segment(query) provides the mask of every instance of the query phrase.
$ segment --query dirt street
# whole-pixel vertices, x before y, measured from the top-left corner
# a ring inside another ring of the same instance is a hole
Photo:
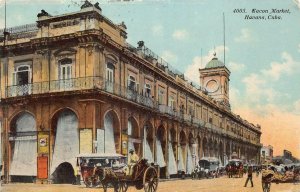
[[[250,182],[247,188],[243,187],[246,177],[243,178],[229,178],[225,177],[214,179],[193,180],[189,179],[181,180],[163,181],[159,183],[158,192],[262,192],[261,181],[261,177],[254,177],[254,188],[250,187]],[[103,190],[99,188],[92,189],[90,188],[85,188],[84,186],[72,185],[62,185],[34,184],[23,184],[18,183],[14,184],[8,184],[2,185],[1,192],[80,192],[102,192]],[[271,192],[300,192],[300,184],[271,184]],[[128,192],[133,192],[138,191],[133,187],[129,187]],[[111,192],[114,190],[110,189],[107,191]]]

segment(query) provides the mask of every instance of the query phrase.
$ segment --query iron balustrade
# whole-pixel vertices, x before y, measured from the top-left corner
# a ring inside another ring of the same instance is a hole
[[[47,81],[33,83],[22,85],[18,85],[8,86],[6,90],[8,98],[15,97],[38,94],[44,94],[51,93],[76,91],[87,90],[98,90],[118,96],[125,99],[142,105],[153,109],[158,111],[163,114],[167,114],[174,117],[184,120],[186,122],[190,122],[199,127],[205,127],[209,129],[213,130],[217,132],[229,135],[235,138],[237,136],[233,133],[225,130],[202,120],[191,116],[192,115],[187,114],[182,110],[178,111],[174,110],[174,108],[170,106],[160,104],[152,98],[141,94],[137,91],[111,81],[107,80],[102,77],[98,76],[92,76],[90,77],[82,77],[76,78]],[[15,135],[10,135],[11,139],[15,137]]]
[[[129,88],[107,80],[101,77],[96,77],[83,77],[67,79],[39,82],[22,85],[13,85],[7,87],[7,97],[13,97],[30,95],[35,94],[40,94],[51,93],[72,91],[89,90],[95,89],[104,91],[121,97],[135,102],[151,108],[158,108],[156,102],[151,98],[145,96],[134,90],[129,89]]]
[[[192,118],[192,116],[188,114],[183,114],[183,117],[184,121],[191,122]]]

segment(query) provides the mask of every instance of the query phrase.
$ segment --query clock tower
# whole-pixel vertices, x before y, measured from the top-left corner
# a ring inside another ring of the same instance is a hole
[[[210,96],[222,104],[230,109],[229,96],[229,82],[230,72],[223,62],[219,61],[214,52],[214,56],[211,61],[209,61],[203,69],[199,69],[200,75],[200,85],[204,88],[205,88],[209,96]]]

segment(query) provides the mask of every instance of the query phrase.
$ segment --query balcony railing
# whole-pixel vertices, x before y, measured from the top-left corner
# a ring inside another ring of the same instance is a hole
[[[118,84],[113,82],[108,81],[101,77],[79,77],[81,78],[65,79],[57,80],[40,82],[23,85],[18,85],[8,86],[6,90],[7,92],[7,98],[37,94],[55,93],[62,92],[66,92],[88,90],[98,90],[106,92],[134,102],[153,109],[158,111],[161,113],[170,115],[170,116],[178,118],[186,122],[192,123],[198,127],[205,127],[220,133],[226,134],[236,138],[235,134],[231,132],[218,127],[210,123],[194,117],[188,114],[185,114],[183,110],[175,111],[174,108],[166,105],[158,104],[155,100],[150,97],[147,97],[134,90],[132,90],[127,87]]]
[[[33,83],[29,84],[8,86],[7,89],[7,97],[13,97],[30,95],[35,94],[40,94],[60,92],[75,91],[94,89],[98,89],[110,93],[146,106],[152,108],[157,108],[157,103],[151,98],[138,93],[137,91],[128,89],[128,88],[113,82],[107,81],[101,77],[83,77],[81,78],[65,79],[49,81]]]

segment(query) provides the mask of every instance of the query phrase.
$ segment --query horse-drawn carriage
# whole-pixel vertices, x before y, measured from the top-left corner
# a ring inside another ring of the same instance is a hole
[[[225,168],[227,174],[229,178],[231,178],[235,176],[240,177],[238,178],[243,177],[243,175],[244,169],[242,160],[238,159],[231,159],[228,163]]]
[[[213,157],[204,157],[202,158],[201,158],[193,171],[191,175],[192,179],[197,179],[213,177],[218,177],[219,167],[219,165],[220,163],[218,159]]]
[[[138,190],[144,189],[145,192],[154,192],[157,190],[159,179],[158,166],[153,164],[148,164],[147,159],[140,159],[136,164],[131,167],[126,167],[132,170],[132,174],[127,174],[123,168],[123,171],[119,169],[109,168],[102,167],[97,170],[97,174],[103,187],[104,191],[107,191],[107,187],[108,187],[110,183],[113,187],[115,192],[126,192],[129,186],[134,186]]]
[[[80,179],[86,186],[87,187],[95,187],[99,185],[100,181],[98,171],[100,167],[104,168],[108,168],[115,167],[117,164],[119,167],[123,167],[126,165],[127,161],[126,157],[122,155],[118,154],[98,153],[94,153],[90,154],[80,154],[77,158],[77,165],[79,166],[80,172]]]
[[[141,159],[134,166],[127,165],[127,159],[125,156],[118,154],[80,154],[77,159],[77,164],[80,165],[81,179],[87,187],[91,187],[102,186],[105,192],[108,187],[113,187],[115,192],[126,192],[129,186],[135,186],[138,190],[142,189],[146,192],[155,192],[157,189],[159,178],[158,166],[153,164],[149,164],[146,159]]]
[[[282,183],[293,183],[300,182],[300,165],[295,165],[277,166],[271,165],[273,166],[268,166],[268,168],[262,170],[262,186],[263,192],[270,192],[271,184],[272,183],[277,183],[275,184]]]

